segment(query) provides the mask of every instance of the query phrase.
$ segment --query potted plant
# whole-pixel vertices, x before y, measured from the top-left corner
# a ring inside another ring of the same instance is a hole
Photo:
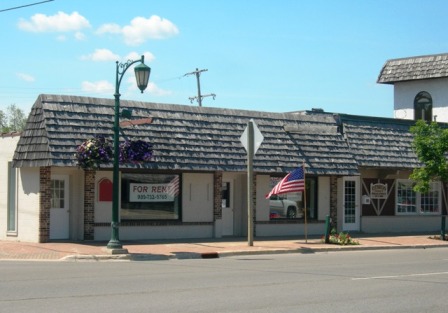
[[[138,140],[134,141],[127,140],[120,145],[120,154],[119,159],[121,164],[127,163],[131,163],[136,164],[150,161],[153,155],[152,145],[149,143],[142,140]]]
[[[95,169],[100,168],[100,165],[110,163],[113,157],[113,154],[110,142],[103,136],[97,136],[87,140],[77,147],[76,152],[76,158],[79,166],[84,169]]]

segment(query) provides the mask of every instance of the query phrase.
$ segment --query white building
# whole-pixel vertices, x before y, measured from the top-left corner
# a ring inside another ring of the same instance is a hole
[[[429,121],[448,122],[448,54],[444,54],[428,55],[388,60],[383,67],[378,78],[378,83],[391,84],[394,86],[394,117],[401,119],[409,119],[413,120],[422,119]]]

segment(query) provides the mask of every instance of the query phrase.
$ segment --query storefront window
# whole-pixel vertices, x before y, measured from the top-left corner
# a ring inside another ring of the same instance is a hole
[[[424,214],[428,213],[432,214],[436,214],[440,213],[440,183],[436,182],[431,184],[431,188],[429,192],[424,194],[418,193],[413,190],[414,182],[407,180],[397,180],[396,197],[396,210],[397,214]]]
[[[305,184],[306,196],[301,192],[296,192],[278,195],[273,195],[269,200],[270,218],[271,220],[284,219],[303,219],[305,215],[304,207],[306,201],[307,215],[307,219],[317,219],[317,186],[315,178],[306,178]],[[270,190],[283,178],[280,177],[270,177]]]
[[[124,173],[122,175],[121,198],[121,220],[180,220],[180,175],[174,174],[146,174]]]
[[[436,214],[440,212],[440,184],[437,182],[431,184],[431,189],[428,193],[424,194],[421,195],[420,202],[420,212],[423,213],[434,213]]]
[[[416,213],[416,193],[413,189],[414,183],[410,181],[403,181],[399,180],[397,183],[397,213]]]

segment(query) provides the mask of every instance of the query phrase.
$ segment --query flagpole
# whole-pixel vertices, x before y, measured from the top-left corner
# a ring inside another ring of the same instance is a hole
[[[304,215],[305,223],[304,227],[305,239],[306,244],[307,242],[307,214],[306,197],[306,178],[305,165],[303,162],[302,167],[303,171],[304,175],[303,174],[304,180],[304,187],[303,191],[304,203]]]

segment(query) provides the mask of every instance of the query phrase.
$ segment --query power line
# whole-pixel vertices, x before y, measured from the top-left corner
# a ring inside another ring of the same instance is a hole
[[[3,12],[12,10],[26,7],[37,5],[45,3],[55,1],[53,0],[45,0],[47,1],[43,1],[35,3],[19,6],[6,9],[4,9],[0,10],[0,13]]]
[[[212,93],[211,94],[203,95],[201,94],[200,85],[200,73],[203,72],[208,71],[208,69],[204,69],[200,70],[197,68],[196,67],[196,71],[184,74],[184,76],[193,75],[195,75],[197,79],[197,82],[198,96],[193,97],[189,97],[190,102],[191,102],[192,104],[195,99],[197,100],[200,107],[202,106],[202,98],[207,97],[213,97],[214,100],[216,96],[216,94]]]

